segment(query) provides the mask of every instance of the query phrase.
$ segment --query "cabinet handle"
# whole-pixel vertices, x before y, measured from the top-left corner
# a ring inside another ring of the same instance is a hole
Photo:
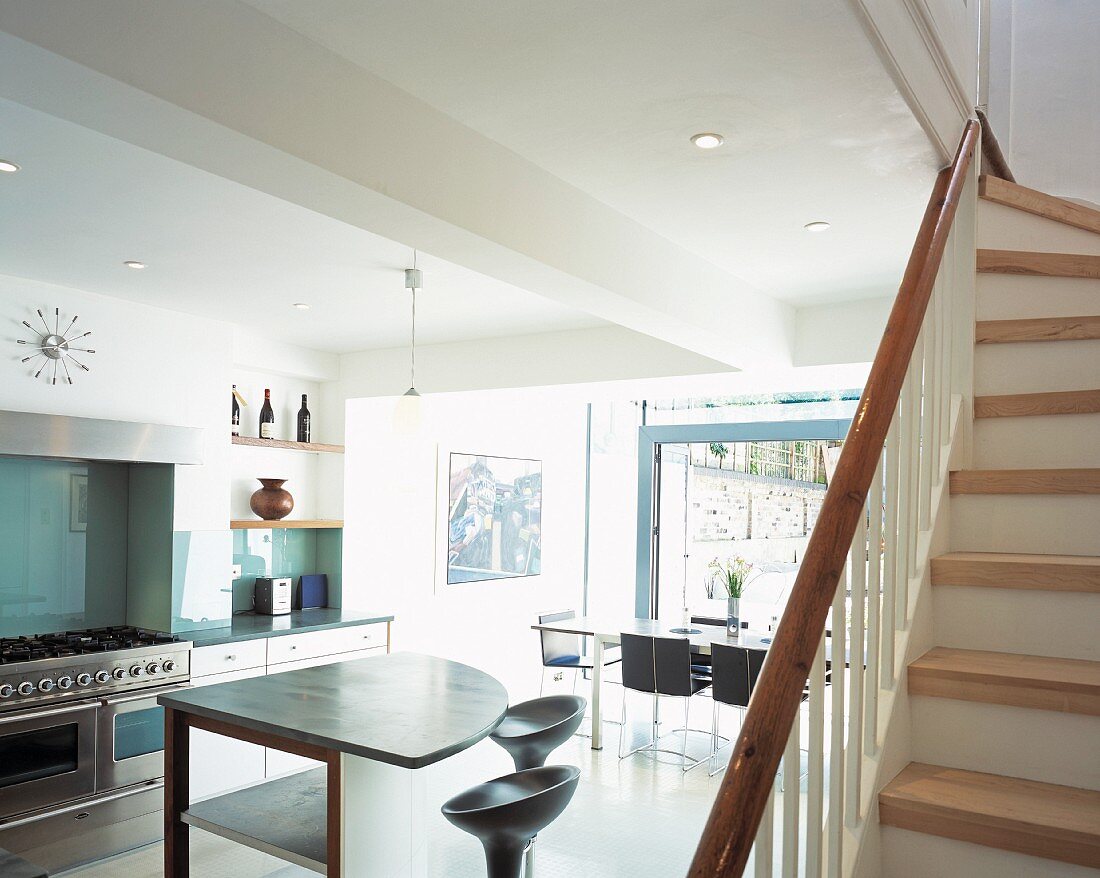
[[[237,660],[237,656],[232,654],[226,656],[226,660],[229,661],[235,661]]]
[[[297,645],[292,645],[288,648],[292,651],[297,650]]]

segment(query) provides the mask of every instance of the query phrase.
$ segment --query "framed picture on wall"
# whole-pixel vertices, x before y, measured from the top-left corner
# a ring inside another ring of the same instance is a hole
[[[72,473],[70,477],[70,532],[86,532],[88,523],[88,475]]]
[[[448,537],[447,584],[451,584],[538,575],[541,571],[542,525],[542,462],[537,460],[451,452],[449,460],[447,531]]]

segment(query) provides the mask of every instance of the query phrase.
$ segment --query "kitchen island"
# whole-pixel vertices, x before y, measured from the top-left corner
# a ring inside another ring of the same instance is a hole
[[[427,779],[422,769],[470,747],[489,734],[500,722],[507,708],[507,693],[499,682],[481,671],[450,661],[412,653],[398,653],[168,693],[158,699],[165,708],[165,878],[185,878],[188,874],[188,829],[193,825],[327,875],[363,878],[412,878],[426,875],[427,860],[424,834]],[[275,780],[191,805],[188,788],[190,728],[201,729],[324,762],[326,767]]]

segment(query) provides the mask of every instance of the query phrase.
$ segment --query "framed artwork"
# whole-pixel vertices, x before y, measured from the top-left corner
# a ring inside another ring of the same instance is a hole
[[[88,475],[72,473],[70,477],[70,532],[86,532],[88,523]]]
[[[447,525],[448,537],[447,580],[449,584],[538,575],[541,571],[541,544],[542,462],[538,460],[458,453],[451,453],[449,459],[448,503]]]

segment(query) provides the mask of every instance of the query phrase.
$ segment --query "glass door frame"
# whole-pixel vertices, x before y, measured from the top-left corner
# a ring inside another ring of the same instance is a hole
[[[778,441],[845,440],[852,419],[832,419],[642,426],[638,428],[638,485],[635,614],[638,618],[652,618],[657,598],[657,533],[661,446],[665,444],[693,444],[717,442],[729,443]]]

